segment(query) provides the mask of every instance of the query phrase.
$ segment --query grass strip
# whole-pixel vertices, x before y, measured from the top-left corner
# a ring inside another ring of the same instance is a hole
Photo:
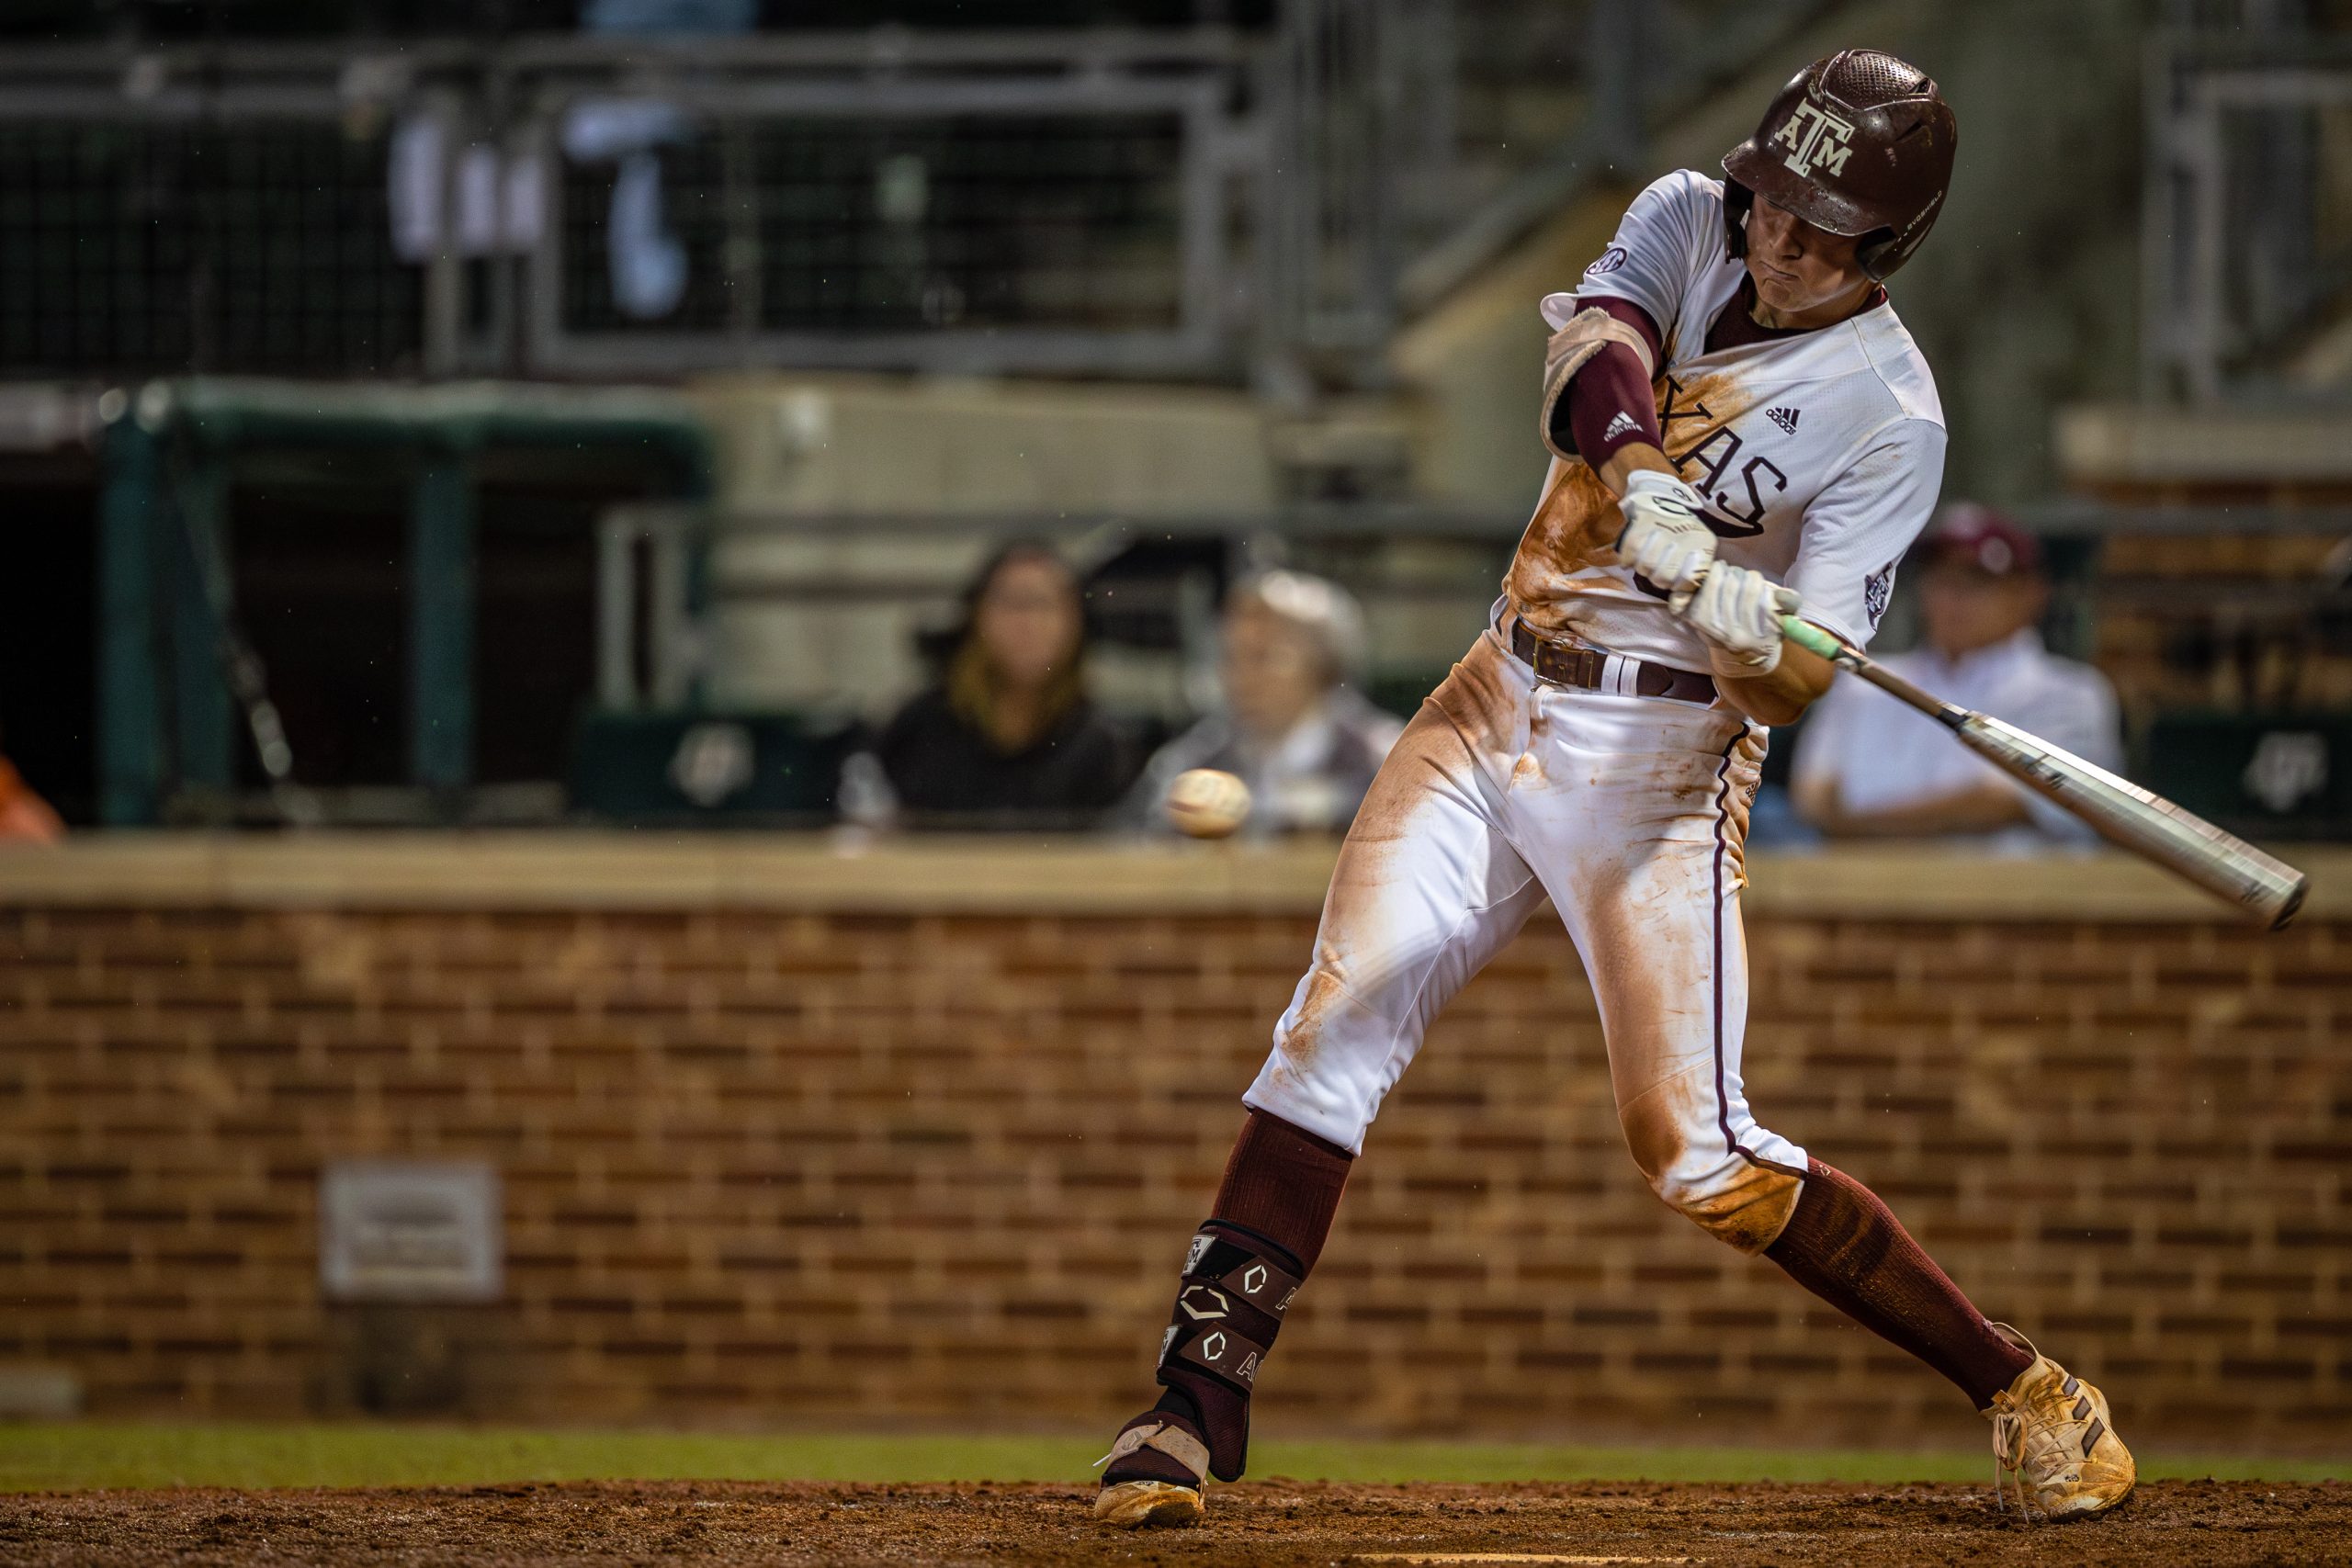
[[[610,1479],[911,1483],[1038,1481],[1087,1484],[1103,1445],[1099,1438],[731,1435],[631,1430],[526,1430],[400,1424],[183,1425],[83,1422],[0,1426],[0,1492],[205,1486],[237,1488],[453,1485]],[[1848,1482],[1870,1484],[1985,1481],[1991,1461],[1984,1452],[1668,1447],[1594,1447],[1514,1443],[1269,1438],[1253,1446],[1252,1477],[1374,1483],[1556,1481]],[[2140,1455],[2143,1478],[2311,1481],[2352,1478],[2350,1461],[2158,1455]]]

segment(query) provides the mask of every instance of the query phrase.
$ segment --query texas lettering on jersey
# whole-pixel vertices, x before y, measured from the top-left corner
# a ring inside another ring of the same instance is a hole
[[[1682,478],[1709,503],[1697,515],[1719,539],[1747,537],[1762,532],[1765,505],[1758,488],[1760,471],[1778,491],[1786,491],[1787,477],[1764,455],[1748,456],[1737,477],[1746,485],[1749,509],[1742,514],[1728,492],[1715,490],[1746,448],[1745,440],[1727,423],[1715,424],[1678,455],[1676,420],[1707,422],[1715,416],[1701,400],[1684,399],[1688,389],[1669,373],[1661,377],[1658,413],[1668,453]],[[1636,571],[1631,581],[1639,591],[1661,601],[1671,597],[1668,592]]]
[[[1712,531],[1723,538],[1750,537],[1762,532],[1767,510],[1765,495],[1785,493],[1789,476],[1765,454],[1756,451],[1729,422],[1713,423],[1717,415],[1669,370],[1661,378],[1658,411],[1668,451],[1682,478],[1709,502],[1702,515]],[[1673,422],[1697,422],[1702,434],[1679,452]],[[1744,502],[1733,491],[1744,491]]]
[[[1945,439],[1940,405],[1926,363],[1888,302],[1823,330],[1706,352],[1708,327],[1737,293],[1745,265],[1724,254],[1721,183],[1686,170],[1661,179],[1638,196],[1582,293],[1637,303],[1659,327],[1666,345],[1655,389],[1665,452],[1701,497],[1721,557],[1797,589],[1807,617],[1858,646],[1866,645],[1889,587],[1884,570],[1928,522],[1939,490]],[[1534,628],[1650,661],[1702,671],[1709,666],[1707,649],[1654,592],[1607,553],[1620,523],[1615,499],[1585,463],[1555,461],[1503,586],[1515,611]],[[1554,295],[1543,302],[1546,320],[1565,322],[1577,298]]]
[[[1729,400],[1735,389],[1721,378],[1689,380],[1669,368],[1656,382],[1657,409],[1665,451],[1681,477],[1707,502],[1699,516],[1721,540],[1753,538],[1765,532],[1770,499],[1787,492],[1788,473],[1738,431]],[[1614,536],[1620,521],[1615,501],[1587,467],[1556,465],[1554,480],[1518,554],[1507,591],[1517,581],[1539,582],[1545,570],[1566,557],[1583,560]],[[1625,576],[1637,591],[1661,601],[1668,594],[1636,573]]]

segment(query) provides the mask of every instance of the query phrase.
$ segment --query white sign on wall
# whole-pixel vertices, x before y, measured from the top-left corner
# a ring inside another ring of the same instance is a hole
[[[503,1287],[503,1217],[499,1174],[487,1162],[354,1160],[329,1163],[322,1172],[320,1198],[320,1263],[322,1288],[331,1299],[381,1302],[484,1302],[498,1299]]]

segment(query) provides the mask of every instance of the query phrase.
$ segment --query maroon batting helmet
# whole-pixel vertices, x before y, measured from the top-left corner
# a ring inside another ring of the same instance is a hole
[[[1956,145],[1956,119],[1932,80],[1917,68],[1883,51],[1849,50],[1816,62],[1792,80],[1774,99],[1755,133],[1724,158],[1727,250],[1734,258],[1746,253],[1745,220],[1757,193],[1823,231],[1862,239],[1857,256],[1869,276],[1883,280],[1904,264],[1925,239],[1947,194]]]

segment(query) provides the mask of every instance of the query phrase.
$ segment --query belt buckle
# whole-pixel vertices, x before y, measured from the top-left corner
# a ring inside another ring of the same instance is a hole
[[[1600,678],[1598,670],[1586,667],[1607,657],[1598,649],[1580,642],[1558,641],[1542,635],[1531,627],[1525,629],[1534,645],[1534,656],[1528,662],[1540,682],[1570,690],[1593,690]],[[1553,672],[1547,673],[1545,666],[1548,654]]]
[[[1527,664],[1537,682],[1567,690],[1593,690],[1599,687],[1607,655],[1602,650],[1578,641],[1559,641],[1543,634],[1512,612],[1505,645]],[[1531,646],[1531,652],[1521,655],[1516,642],[1522,633]],[[1547,654],[1555,669],[1566,671],[1566,675],[1546,673]],[[1578,668],[1589,661],[1592,666],[1588,672]],[[1589,673],[1589,679],[1576,679],[1579,673]]]

